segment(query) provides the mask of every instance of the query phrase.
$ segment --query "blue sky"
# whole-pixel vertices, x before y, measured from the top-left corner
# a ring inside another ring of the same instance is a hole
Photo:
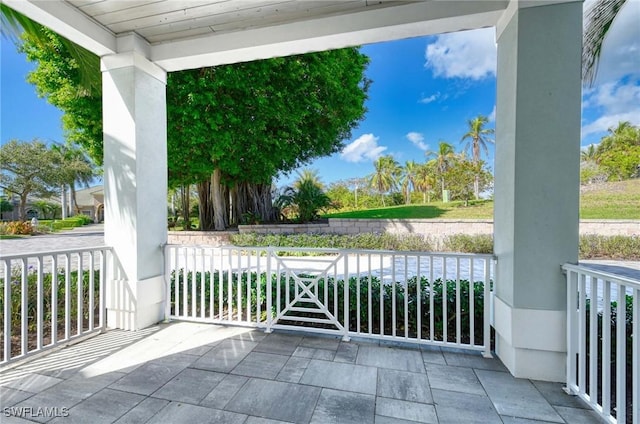
[[[449,142],[459,150],[464,146],[459,142],[467,127],[466,121],[480,114],[493,118],[495,112],[496,68],[495,30],[490,28],[365,46],[362,51],[372,59],[366,75],[374,82],[370,87],[367,116],[353,132],[350,140],[345,140],[346,148],[340,153],[316,160],[306,167],[317,169],[325,183],[343,179],[365,176],[373,171],[372,162],[381,154],[391,154],[402,164],[407,160],[424,161],[426,150],[435,150],[440,140]],[[640,126],[640,25],[640,1],[630,0],[617,18],[604,46],[598,77],[594,87],[583,90],[582,145],[597,143],[609,127],[624,119]],[[4,143],[11,139],[31,140],[35,138],[64,142],[61,126],[61,113],[35,94],[34,87],[25,81],[27,74],[33,67],[8,39],[2,38],[0,57],[0,141]],[[278,179],[278,185],[286,184],[296,178],[295,173]],[[490,150],[489,164],[493,162],[493,149]]]

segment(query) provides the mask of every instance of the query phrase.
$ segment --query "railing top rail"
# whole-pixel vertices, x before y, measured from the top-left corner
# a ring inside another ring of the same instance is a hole
[[[82,253],[96,251],[111,251],[114,249],[112,247],[104,245],[100,246],[84,247],[55,250],[45,250],[32,252],[28,252],[17,254],[10,254],[8,255],[0,254],[0,261],[12,260],[36,257],[44,257],[56,255],[61,255],[77,253]]]
[[[173,248],[197,248],[214,249],[218,248],[228,250],[240,250],[244,249],[249,250],[279,251],[294,252],[327,253],[344,254],[372,254],[422,256],[445,257],[449,258],[451,257],[487,259],[496,260],[496,256],[492,254],[483,254],[450,252],[436,252],[414,251],[379,250],[371,249],[352,249],[330,248],[298,247],[264,246],[244,246],[226,245],[215,247],[215,246],[183,244],[168,244],[164,247]]]
[[[562,265],[562,269],[566,271],[570,271],[579,272],[586,275],[597,278],[617,283],[619,283],[639,289],[640,289],[640,281],[627,277],[613,273],[606,272],[602,271],[582,265],[570,264],[569,263]]]

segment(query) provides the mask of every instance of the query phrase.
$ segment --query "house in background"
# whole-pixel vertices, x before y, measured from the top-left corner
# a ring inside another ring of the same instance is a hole
[[[76,203],[75,207],[70,207],[71,211],[70,216],[76,214],[76,212],[87,216],[97,223],[104,221],[104,189],[102,185],[91,187],[84,189],[76,190]],[[73,203],[72,199],[69,203]]]

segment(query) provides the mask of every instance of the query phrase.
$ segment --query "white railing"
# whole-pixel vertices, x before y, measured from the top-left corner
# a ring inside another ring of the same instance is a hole
[[[16,360],[23,359],[45,350],[71,341],[94,332],[103,330],[105,326],[105,274],[111,248],[105,247],[86,248],[0,256],[0,300],[3,320],[1,324],[3,342],[0,348],[0,365],[5,365]]]
[[[570,393],[578,395],[584,400],[608,422],[615,423],[639,423],[640,394],[639,389],[640,372],[639,368],[640,288],[640,281],[576,265],[567,264],[563,266],[567,276],[568,289],[567,304],[567,388]]]
[[[490,357],[489,305],[494,257],[490,255],[452,254],[389,251],[267,247],[219,247],[167,245],[165,251],[167,294],[166,316],[175,319],[254,326],[270,331],[277,328],[336,334],[345,338],[360,337],[450,346],[482,351]]]

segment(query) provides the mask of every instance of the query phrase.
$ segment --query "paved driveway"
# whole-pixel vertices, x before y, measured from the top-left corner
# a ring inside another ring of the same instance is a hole
[[[104,245],[104,224],[93,224],[67,231],[52,234],[40,235],[24,238],[16,239],[0,240],[0,255],[8,255],[37,252],[100,246]]]

